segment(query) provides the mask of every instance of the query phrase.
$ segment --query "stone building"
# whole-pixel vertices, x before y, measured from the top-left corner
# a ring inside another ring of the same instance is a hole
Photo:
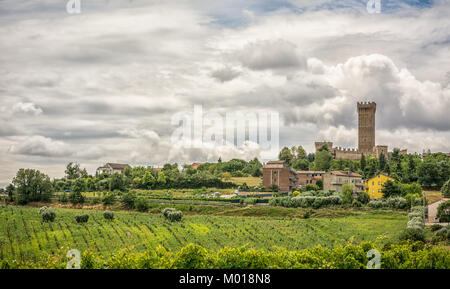
[[[375,146],[375,123],[376,103],[374,102],[363,103],[357,102],[358,120],[358,151],[365,154],[369,154],[373,153],[373,150]]]
[[[355,192],[360,192],[364,191],[364,183],[361,175],[350,171],[332,171],[324,174],[323,178],[324,188],[325,191],[330,191],[330,190],[342,192],[342,186],[347,183],[352,184]]]
[[[317,181],[317,180],[322,179],[323,181],[323,176],[325,173],[325,171],[297,171],[297,178],[298,176],[297,186],[303,187],[309,184],[315,185]]]
[[[389,158],[388,146],[384,145],[375,145],[375,126],[376,102],[357,102],[358,122],[358,148],[349,148],[333,147],[333,142],[327,141],[319,142],[315,142],[315,148],[317,153],[324,145],[327,145],[329,151],[335,159],[344,159],[357,160],[361,159],[362,154],[366,155],[371,155],[377,158],[379,158],[381,154],[384,154],[386,158]],[[407,154],[407,149],[401,150],[401,154]]]
[[[104,173],[112,175],[112,174],[117,173],[123,173],[126,167],[127,168],[132,168],[127,164],[108,163],[103,166],[98,168],[96,172],[97,175],[103,174]]]
[[[293,169],[287,166],[284,161],[268,161],[263,167],[263,186],[267,189],[271,189],[271,186],[275,184],[278,186],[280,192],[288,192],[297,186],[297,172]]]

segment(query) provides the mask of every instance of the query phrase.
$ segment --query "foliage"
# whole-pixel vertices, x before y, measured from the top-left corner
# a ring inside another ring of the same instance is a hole
[[[85,202],[85,198],[82,194],[81,192],[76,192],[74,191],[70,193],[68,198],[71,203],[75,205],[78,204],[83,204]]]
[[[15,191],[17,195],[17,202],[20,204],[25,204],[29,202],[40,201],[48,201],[52,193],[53,189],[51,182],[48,176],[44,174],[37,170],[29,169],[20,169],[17,173],[12,182],[15,188]]]
[[[48,222],[52,222],[55,220],[56,216],[56,214],[52,208],[49,208],[45,206],[39,209],[39,213],[41,216],[43,221]]]
[[[342,202],[344,205],[348,205],[352,204],[353,200],[353,185],[351,184],[347,184],[347,183],[342,185],[342,193],[343,197],[342,198]]]
[[[365,269],[369,261],[368,250],[377,249],[381,254],[381,269],[450,269],[450,252],[442,248],[437,248],[418,242],[407,242],[395,244],[385,248],[377,247],[373,242],[365,242],[358,244],[348,242],[343,246],[339,245],[332,248],[317,246],[307,249],[290,251],[283,248],[276,248],[270,251],[245,247],[225,247],[218,250],[209,250],[199,245],[190,243],[177,251],[165,251],[162,247],[137,253],[126,249],[118,252],[109,258],[88,251],[82,252],[82,269],[104,268],[109,269],[275,269]],[[10,260],[3,260],[2,268],[34,268],[38,267],[53,268],[62,268],[67,260],[59,257],[50,257],[44,264],[36,264],[32,262],[14,262]]]
[[[113,220],[114,218],[114,213],[110,211],[106,211],[103,213],[103,217],[107,220]]]
[[[306,191],[317,191],[319,190],[319,186],[312,184],[307,184],[304,189]]]
[[[134,191],[130,191],[130,192],[123,194],[121,198],[121,202],[124,206],[125,208],[129,209],[133,209],[135,208],[136,194]]]
[[[115,194],[110,192],[111,193],[107,193],[102,199],[102,201],[103,205],[107,206],[108,205],[113,205],[115,203],[116,199],[116,198]]]
[[[442,187],[441,190],[442,195],[446,198],[450,198],[450,179],[448,179]]]
[[[440,222],[450,222],[450,200],[448,201],[443,202],[438,206],[437,213],[437,218],[438,218]]]
[[[89,219],[89,215],[85,215],[87,214],[83,215],[76,215],[75,218],[77,223],[87,223]]]
[[[163,211],[163,215],[164,217],[172,222],[181,221],[182,217],[183,217],[183,213],[180,211],[173,208],[165,208]]]
[[[314,166],[315,170],[322,171],[326,171],[330,168],[330,164],[332,159],[332,157],[331,153],[327,150],[321,150],[323,151],[318,151],[315,155]]]
[[[135,201],[134,206],[136,209],[137,210],[141,212],[145,212],[147,211],[149,207],[148,201],[145,197],[139,196],[141,197],[137,197]]]

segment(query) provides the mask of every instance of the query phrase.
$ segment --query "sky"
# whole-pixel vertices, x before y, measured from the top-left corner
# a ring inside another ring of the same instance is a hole
[[[369,13],[364,0],[327,1],[277,0],[221,1],[195,0],[81,0],[81,14],[69,14],[66,10],[66,0],[0,0],[0,185],[8,184],[19,168],[36,168],[53,177],[62,177],[67,163],[78,162],[92,174],[102,164],[110,162],[160,166],[168,162],[180,164],[236,158],[249,159],[260,157],[261,147],[251,143],[242,147],[226,146],[199,148],[175,147],[170,138],[176,128],[170,121],[176,113],[192,113],[195,105],[202,105],[205,113],[277,111],[280,117],[279,138],[280,146],[302,145],[308,152],[314,152],[314,141],[328,140],[341,147],[357,148],[357,121],[356,102],[373,100],[377,103],[376,126],[376,144],[402,148],[420,153],[424,150],[450,152],[450,1],[395,1],[381,0],[381,13]]]

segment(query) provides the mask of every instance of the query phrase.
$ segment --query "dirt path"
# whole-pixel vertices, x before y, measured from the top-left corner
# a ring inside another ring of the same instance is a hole
[[[434,223],[438,220],[436,220],[437,210],[438,207],[441,203],[446,201],[450,199],[447,198],[445,198],[441,200],[433,203],[428,206],[428,223]]]

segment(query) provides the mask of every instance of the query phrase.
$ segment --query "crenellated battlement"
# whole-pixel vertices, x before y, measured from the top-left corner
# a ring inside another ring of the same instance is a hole
[[[360,109],[365,108],[369,108],[376,109],[376,103],[374,102],[357,102],[357,108]]]

